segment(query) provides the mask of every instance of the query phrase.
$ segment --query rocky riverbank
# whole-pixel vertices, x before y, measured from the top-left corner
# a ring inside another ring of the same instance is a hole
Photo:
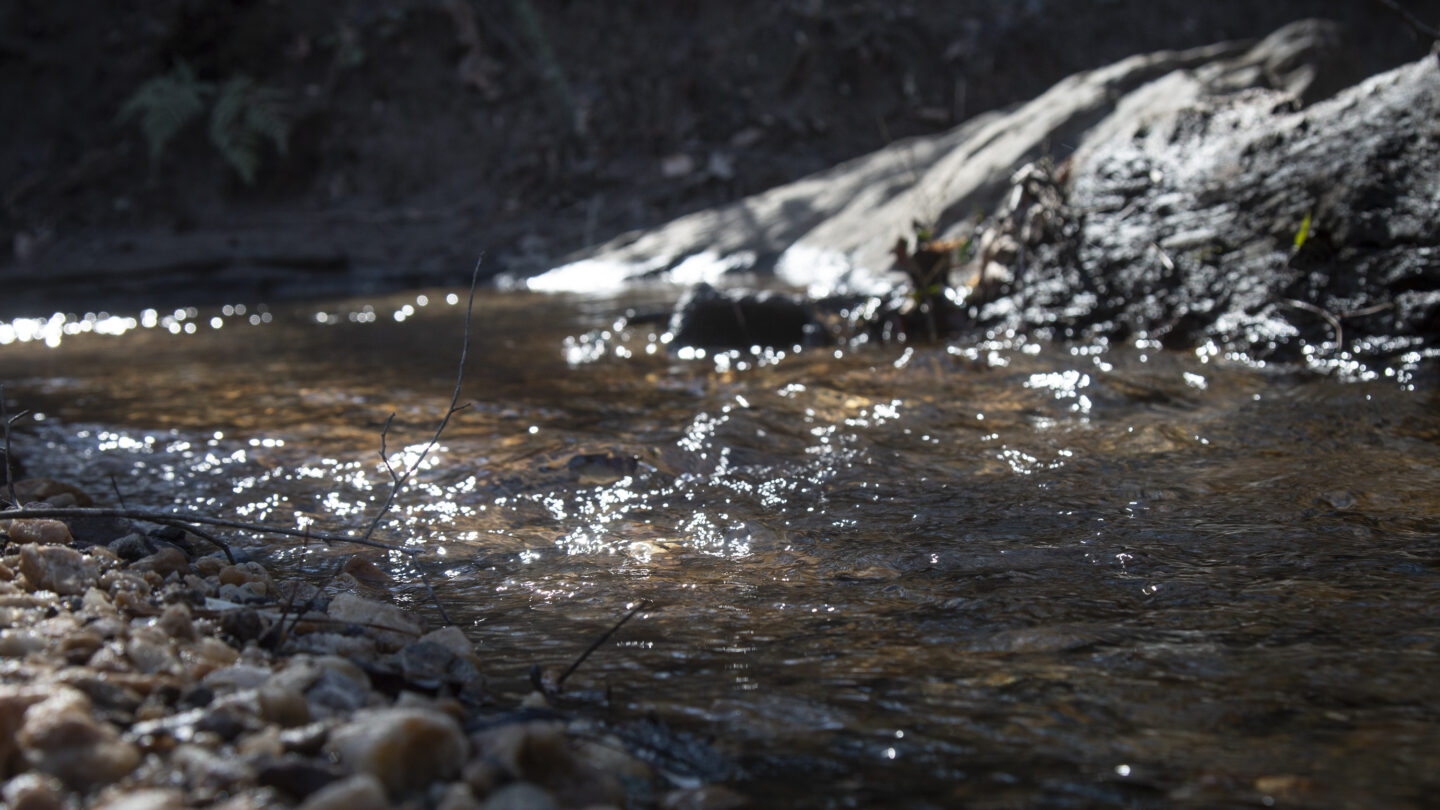
[[[120,521],[101,529],[49,519],[0,519],[0,760],[6,779],[2,797],[10,810],[53,810],[85,807],[132,810],[285,808],[363,810],[391,808],[733,807],[740,801],[724,789],[673,778],[600,725],[556,714],[538,693],[523,707],[496,707],[483,689],[483,656],[457,626],[428,630],[421,618],[390,603],[383,590],[365,584],[373,565],[358,557],[322,585],[278,574],[227,550],[208,553],[201,538],[170,528],[145,534]],[[32,509],[85,505],[86,494],[51,481],[20,482],[20,500]]]

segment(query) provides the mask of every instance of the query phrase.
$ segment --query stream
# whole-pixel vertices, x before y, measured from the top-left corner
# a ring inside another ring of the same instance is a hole
[[[477,299],[460,410],[375,535],[389,543],[421,545],[440,600],[480,649],[493,691],[523,695],[530,664],[562,669],[633,606],[650,603],[564,683],[567,705],[622,726],[656,719],[699,748],[694,776],[728,780],[762,807],[1429,807],[1440,785],[1440,410],[1434,383],[1409,367],[1291,375],[1206,351],[1174,353],[1150,344],[1059,346],[1002,334],[977,345],[878,346],[710,355],[666,346],[661,327],[626,314],[665,311],[677,290],[639,287],[616,297],[483,291]],[[241,306],[0,323],[0,374],[10,409],[32,410],[13,440],[29,471],[78,484],[104,503],[190,509],[228,518],[358,532],[384,499],[389,478],[379,458],[381,431],[397,468],[418,457],[450,400],[464,325],[464,292],[439,290],[382,298],[265,307]],[[338,550],[234,534],[231,541],[280,566],[320,572]],[[390,596],[439,620],[404,560],[381,561],[395,577]]]

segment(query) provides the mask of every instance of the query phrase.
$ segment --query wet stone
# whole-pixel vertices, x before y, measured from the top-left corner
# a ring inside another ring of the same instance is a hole
[[[144,627],[133,630],[130,638],[126,644],[126,656],[141,673],[151,674],[165,672],[176,672],[179,668],[179,661],[172,649],[168,635],[158,627]]]
[[[99,805],[96,810],[185,810],[189,805],[182,791],[175,789],[142,789],[116,798]]]
[[[319,752],[329,735],[329,726],[323,722],[313,722],[303,726],[282,730],[278,738],[283,750],[290,753],[305,754],[313,754]]]
[[[31,586],[37,589],[48,590],[60,595],[81,595],[98,580],[98,565],[79,552],[65,547],[28,545],[21,548],[20,570]]]
[[[163,526],[153,530],[148,534],[154,540],[164,544],[172,546],[180,550],[188,557],[196,557],[196,550],[184,530],[174,526]]]
[[[357,712],[353,720],[333,732],[326,748],[346,766],[378,777],[389,789],[397,791],[425,786],[434,781],[451,779],[458,775],[467,758],[469,745],[457,722],[448,715],[436,710],[415,707],[382,709]]]
[[[333,783],[311,795],[299,806],[299,810],[389,810],[390,806],[384,787],[376,777],[368,773],[355,775]]]
[[[225,705],[206,711],[194,725],[196,731],[211,732],[224,741],[232,741],[253,726],[253,719],[237,706]]]
[[[189,563],[189,557],[181,550],[172,546],[166,546],[158,549],[152,554],[138,560],[132,564],[131,569],[140,572],[155,572],[163,577],[178,571],[185,572],[190,570]]]
[[[258,690],[259,713],[263,720],[287,728],[304,725],[310,722],[311,716],[305,696],[296,690],[267,684]]]
[[[435,688],[449,679],[449,668],[456,660],[457,656],[449,649],[437,643],[426,641],[418,641],[407,645],[395,654],[394,658],[407,682],[426,688]]]
[[[185,640],[193,640],[196,636],[190,608],[182,603],[167,605],[158,621],[156,626],[170,638]]]
[[[18,775],[6,782],[1,795],[9,810],[63,810],[62,787],[57,781],[50,777],[32,772]]]
[[[328,608],[328,615],[335,620],[362,626],[380,642],[396,650],[421,636],[424,628],[397,606],[363,598],[349,593],[341,593],[333,598]]]
[[[9,522],[8,534],[12,541],[19,544],[63,545],[73,541],[69,528],[63,521],[49,519],[18,519]]]
[[[552,796],[545,790],[535,785],[522,782],[504,786],[491,794],[482,806],[483,810],[555,810],[558,806]]]
[[[333,716],[346,713],[365,706],[370,696],[368,685],[357,681],[336,671],[327,669],[305,693],[306,698],[313,712],[318,716]]]
[[[54,775],[72,787],[111,783],[133,770],[140,761],[139,752],[131,743],[125,742],[113,728],[94,719],[89,699],[75,689],[63,689],[51,697],[31,707],[27,712],[18,739],[26,760],[37,770]]]
[[[267,628],[265,623],[256,611],[247,608],[227,610],[222,614],[220,625],[223,632],[241,644],[258,639],[262,636]]]
[[[129,562],[134,562],[155,553],[157,549],[147,536],[139,533],[131,533],[112,541],[107,547],[122,560]]]
[[[344,777],[346,772],[332,765],[295,756],[286,756],[273,758],[264,758],[255,765],[256,782],[261,785],[275,788],[298,800],[306,798]]]

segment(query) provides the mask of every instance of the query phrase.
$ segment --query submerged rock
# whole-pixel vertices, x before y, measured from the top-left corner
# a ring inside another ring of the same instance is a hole
[[[703,283],[694,287],[678,304],[669,324],[673,345],[715,349],[784,348],[822,345],[828,342],[828,336],[817,322],[810,304],[802,298],[775,292],[732,290],[721,291]]]

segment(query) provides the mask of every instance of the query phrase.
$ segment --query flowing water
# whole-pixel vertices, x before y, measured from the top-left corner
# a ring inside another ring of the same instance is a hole
[[[1424,807],[1440,787],[1440,416],[1434,383],[1391,370],[1366,380],[1286,376],[1200,353],[1173,354],[1145,344],[1070,348],[1001,337],[979,346],[879,347],[712,356],[673,352],[644,320],[615,323],[626,310],[664,310],[664,290],[611,299],[482,293],[459,411],[377,537],[423,547],[442,600],[483,651],[494,689],[521,691],[528,666],[563,667],[634,604],[647,607],[564,684],[573,705],[624,726],[654,716],[719,755],[692,763],[700,776],[727,778],[763,806],[1012,807]],[[363,527],[386,491],[380,432],[397,466],[416,456],[448,404],[461,338],[464,302],[446,293],[292,308],[151,313],[140,318],[0,324],[0,372],[10,404],[40,413],[15,439],[31,471],[74,481],[107,500],[113,484],[132,506],[178,506],[241,519],[346,531]],[[333,551],[236,536],[278,563],[317,570]],[[428,606],[400,560],[393,598]]]

